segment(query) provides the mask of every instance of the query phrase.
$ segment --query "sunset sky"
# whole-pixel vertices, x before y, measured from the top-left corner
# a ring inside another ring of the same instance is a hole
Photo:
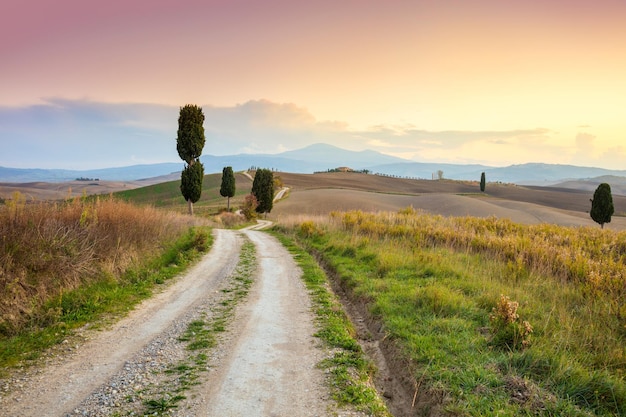
[[[495,166],[534,162],[542,162],[626,169],[626,1],[622,0],[344,0],[340,1],[258,0],[104,0],[3,0],[0,9],[0,166],[84,169],[145,163],[179,161],[174,142],[179,107],[188,103],[202,105],[207,117],[205,154],[274,153],[321,141],[352,150],[370,149],[422,162],[480,163]]]

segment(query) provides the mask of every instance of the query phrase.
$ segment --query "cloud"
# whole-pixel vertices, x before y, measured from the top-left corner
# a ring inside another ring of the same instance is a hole
[[[597,137],[588,133],[578,133],[575,139],[577,148],[581,153],[592,151],[594,147],[594,142]]]
[[[596,157],[595,146],[596,136],[589,133],[579,132],[574,139],[575,146],[572,152],[571,163],[578,165],[585,165],[594,164]]]
[[[205,153],[220,155],[239,153],[275,153],[290,149],[295,149],[316,142],[324,142],[331,140],[332,134],[342,131],[342,123],[326,122],[320,123],[306,109],[291,103],[276,103],[266,100],[254,100],[230,107],[203,106],[205,117],[205,130],[207,138],[207,147]]]
[[[342,121],[318,121],[307,109],[291,103],[275,103],[268,100],[253,100],[232,106],[204,105],[206,142],[203,154],[224,155],[243,153],[278,153],[301,148],[314,143],[327,143],[356,151],[370,149],[389,154],[421,161],[465,163],[480,162],[489,165],[502,165],[540,160],[547,161],[558,160],[564,153],[561,148],[548,145],[553,131],[543,128],[495,131],[428,131],[412,125],[377,125],[367,129],[354,130]],[[0,166],[85,169],[159,162],[179,162],[175,144],[179,107],[137,103],[109,103],[51,98],[43,104],[17,108],[0,107],[0,140],[5,144],[0,160]]]
[[[393,148],[397,146],[392,143],[377,139],[372,139],[367,141],[367,145],[377,148]]]
[[[385,141],[391,141],[394,143],[402,143],[411,144],[415,146],[435,146],[453,149],[475,142],[488,141],[506,143],[511,140],[518,143],[531,141],[536,142],[546,141],[551,131],[543,128],[519,130],[501,131],[430,131],[417,129],[412,126],[405,127],[395,126],[376,126],[366,131],[358,132],[363,136]]]
[[[3,151],[0,157],[0,165],[9,167],[86,169],[136,164],[137,159],[151,163],[178,160],[175,145],[176,126],[163,121],[173,119],[176,124],[177,109],[165,106],[142,104],[114,104],[94,102],[82,100],[68,100],[53,98],[45,100],[44,104],[16,108],[0,107],[0,138],[3,144]]]
[[[139,161],[146,163],[179,161],[175,145],[179,107],[139,103],[105,103],[86,100],[72,100],[49,97],[43,104],[24,107],[0,107],[0,138],[4,145],[0,160],[0,166],[81,169],[86,169],[135,164]],[[223,107],[204,105],[206,143],[203,154],[224,155],[242,153],[276,153],[303,147],[312,143],[321,142],[340,144],[355,139],[347,132],[345,123],[334,121],[318,122],[306,109],[291,103],[274,103],[267,100],[254,100],[233,106]]]
[[[623,167],[624,161],[626,158],[626,147],[622,146],[618,146],[616,147],[612,147],[606,150],[599,158],[606,166]],[[621,169],[620,167],[615,169]]]

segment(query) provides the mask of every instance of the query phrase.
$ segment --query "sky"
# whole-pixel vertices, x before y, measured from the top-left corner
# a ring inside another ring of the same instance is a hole
[[[180,160],[175,149],[178,112],[186,103],[203,106],[207,141],[203,154],[276,153],[322,142],[354,150],[369,149],[419,162],[476,163],[494,166],[539,162],[626,169],[626,2],[622,0],[306,0],[3,0],[0,4],[0,167],[88,169]]]

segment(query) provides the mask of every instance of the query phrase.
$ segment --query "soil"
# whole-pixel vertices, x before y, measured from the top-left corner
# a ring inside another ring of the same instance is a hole
[[[329,353],[320,347],[314,337],[315,327],[308,294],[300,277],[301,272],[286,249],[274,238],[262,232],[217,230],[213,249],[195,267],[162,292],[140,305],[127,316],[107,329],[99,331],[84,330],[84,341],[70,340],[68,349],[40,366],[16,372],[7,379],[0,382],[0,415],[25,417],[86,415],[97,416],[123,412],[133,395],[121,395],[155,376],[151,369],[161,371],[184,354],[184,344],[178,343],[178,352],[172,350],[184,324],[198,316],[198,311],[219,299],[224,282],[235,268],[244,235],[256,245],[258,266],[253,285],[247,298],[238,305],[230,330],[218,344],[209,361],[209,370],[203,374],[201,381],[169,415],[189,416],[204,415],[237,416],[358,416],[362,414],[344,410],[339,411],[330,394],[323,371],[316,366]],[[143,377],[135,372],[137,367],[143,370]]]
[[[315,331],[308,294],[300,278],[300,271],[287,251],[277,240],[266,234],[253,231],[244,232],[256,245],[259,268],[255,284],[246,303],[239,308],[233,327],[237,330],[223,348],[226,354],[217,367],[195,391],[192,400],[180,407],[184,415],[229,416],[327,416],[333,407],[323,373],[316,365],[324,358],[324,351],[316,346]]]

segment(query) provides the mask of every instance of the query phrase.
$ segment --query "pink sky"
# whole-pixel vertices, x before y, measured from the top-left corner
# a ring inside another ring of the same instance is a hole
[[[318,121],[339,121],[355,131],[382,126],[402,131],[412,128],[436,131],[494,131],[544,128],[548,133],[540,139],[522,138],[495,149],[486,138],[481,144],[473,142],[448,159],[493,161],[509,158],[510,162],[543,161],[617,167],[626,156],[626,2],[621,0],[527,1],[480,0],[476,1],[366,1],[289,1],[113,0],[97,2],[78,0],[4,0],[0,6],[0,106],[28,106],[49,98],[82,99],[112,103],[154,103],[178,106],[187,103],[217,106],[232,106],[261,98],[277,103],[293,103],[305,109]],[[446,149],[394,149],[394,141],[388,137],[370,140],[372,148],[416,159],[444,159]]]

